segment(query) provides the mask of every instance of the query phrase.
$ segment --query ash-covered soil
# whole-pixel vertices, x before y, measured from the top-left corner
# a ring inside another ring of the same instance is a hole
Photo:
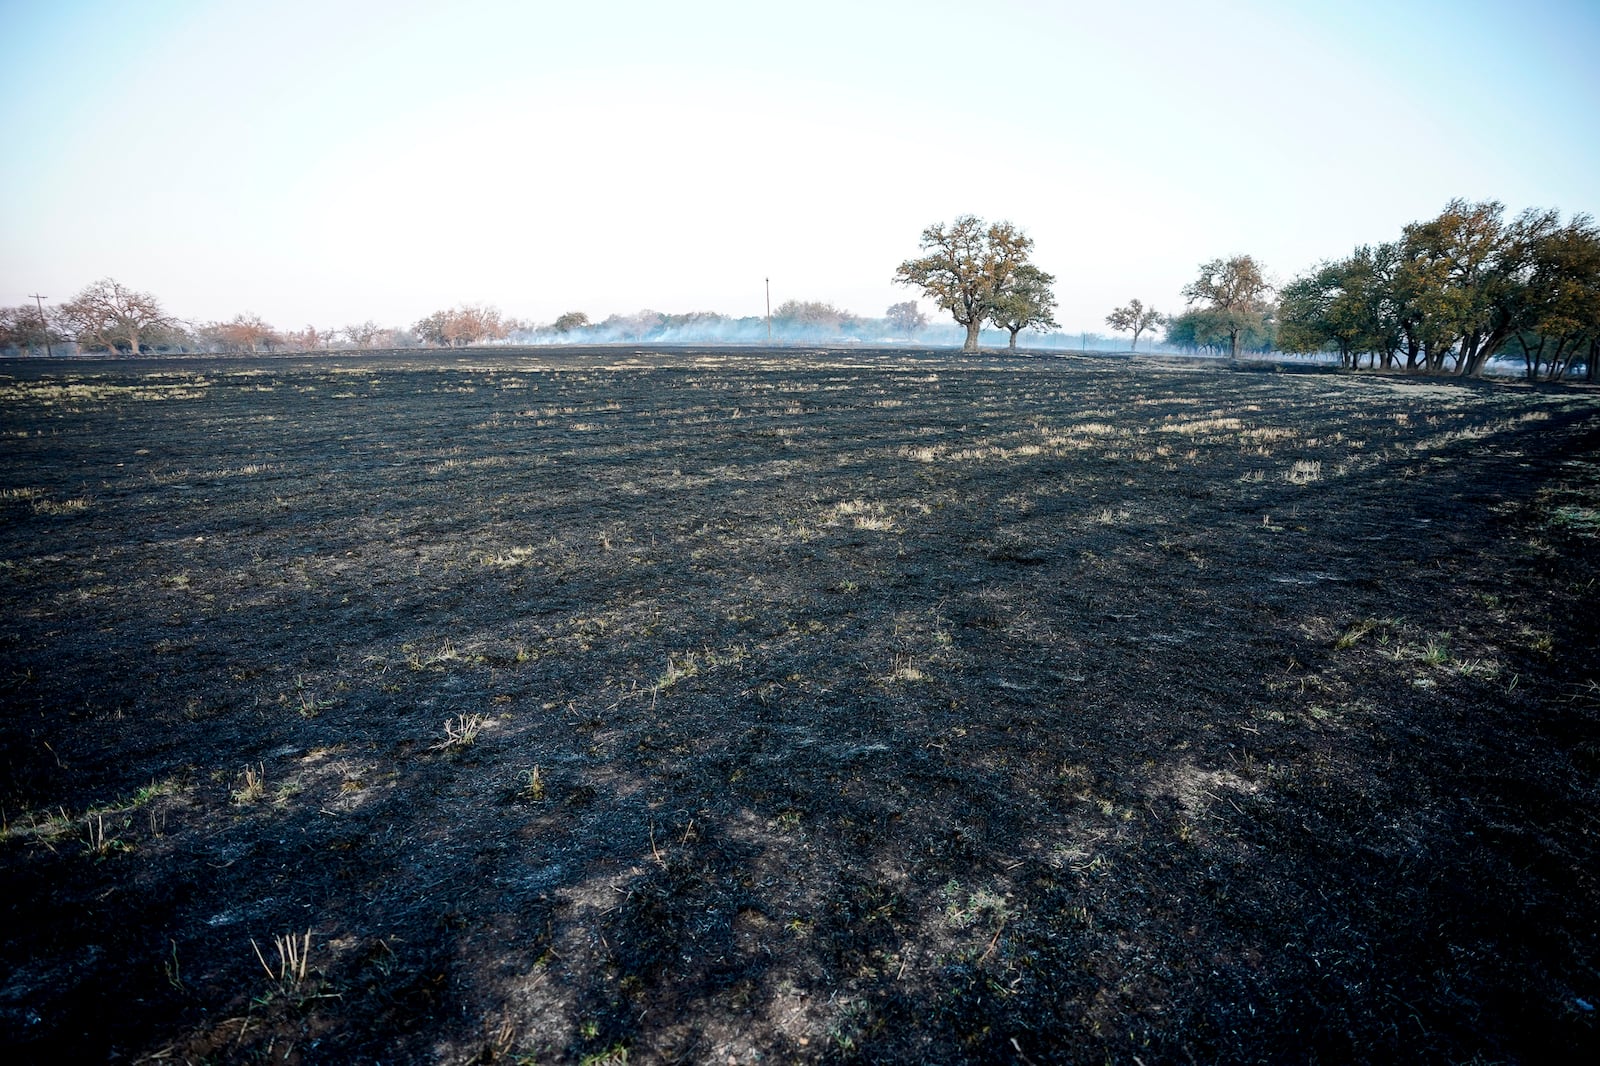
[[[1117,359],[964,357],[938,352],[611,350],[0,365],[0,1039],[11,1062],[937,1062],[1580,1061],[1596,1050],[1600,989],[1600,398],[1594,393]]]

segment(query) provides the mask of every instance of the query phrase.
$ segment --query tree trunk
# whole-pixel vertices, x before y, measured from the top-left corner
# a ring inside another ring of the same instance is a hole
[[[1423,354],[1423,362],[1426,372],[1430,374],[1442,373],[1445,355],[1440,349],[1437,343],[1431,342],[1424,345]]]
[[[1504,325],[1493,330],[1477,342],[1467,368],[1468,375],[1474,378],[1480,377],[1487,364],[1498,352],[1511,335],[1511,329]]]
[[[1229,331],[1230,343],[1230,355],[1229,357],[1230,365],[1237,364],[1239,359],[1240,343],[1240,330],[1236,328]]]
[[[1575,354],[1576,347],[1569,349],[1567,345],[1568,338],[1558,339],[1555,351],[1548,365],[1547,374],[1547,380],[1554,382],[1565,378],[1572,358]],[[1544,347],[1544,338],[1541,337],[1540,348]]]
[[[130,355],[137,356],[140,350],[140,341],[139,330],[135,327],[129,327],[130,349],[131,347]]]
[[[1545,346],[1545,338],[1541,335],[1537,345],[1530,346],[1524,336],[1519,336],[1518,341],[1523,351],[1527,381],[1533,382],[1537,381],[1542,360],[1542,353]],[[1559,358],[1559,347],[1558,345],[1557,357]]]
[[[962,352],[976,352],[979,348],[979,335],[981,328],[981,320],[976,319],[966,324],[967,333]]]
[[[1010,329],[1010,333],[1008,346],[1008,350],[1015,352],[1017,346],[1017,336],[1021,329]]]
[[[1130,348],[1131,351],[1136,352],[1137,348],[1137,342],[1142,331],[1142,330],[1135,329]]]

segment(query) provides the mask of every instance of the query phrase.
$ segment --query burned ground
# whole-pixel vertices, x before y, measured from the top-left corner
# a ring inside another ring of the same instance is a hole
[[[1,1040],[29,1061],[835,1061],[1106,1062],[1568,1059],[1595,1045],[1600,988],[1600,684],[1597,679],[1600,405],[1593,394],[1102,359],[964,359],[949,353],[609,351],[265,360],[250,363],[20,362],[0,366],[0,802]]]

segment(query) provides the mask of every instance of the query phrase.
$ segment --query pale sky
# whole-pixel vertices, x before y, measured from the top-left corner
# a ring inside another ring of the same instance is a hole
[[[1251,253],[1280,281],[1436,213],[1453,197],[1600,214],[1600,4],[1590,0],[1107,3],[927,0],[442,2],[303,0],[263,2],[0,0],[0,123],[8,149],[0,175],[0,304],[38,292],[58,302],[104,275],[157,295],[172,314],[202,322],[253,310],[277,326],[406,325],[439,308],[477,301],[537,322],[577,309],[595,318],[641,310],[761,315],[766,276],[774,299],[824,300],[866,316],[917,294],[889,280],[927,225],[966,213],[1016,222],[1036,240],[1035,262],[1055,274],[1063,328],[1105,332],[1104,315],[1133,296],[1171,312],[1202,260]]]

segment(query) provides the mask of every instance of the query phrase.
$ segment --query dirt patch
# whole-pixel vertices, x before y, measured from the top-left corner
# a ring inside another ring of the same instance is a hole
[[[611,350],[239,362],[15,362],[0,366],[0,774],[1,1038],[23,1061],[997,1061],[1570,1060],[1596,1044],[1600,694],[1596,670],[1600,409],[1591,395],[1067,358],[965,359],[946,353]]]

